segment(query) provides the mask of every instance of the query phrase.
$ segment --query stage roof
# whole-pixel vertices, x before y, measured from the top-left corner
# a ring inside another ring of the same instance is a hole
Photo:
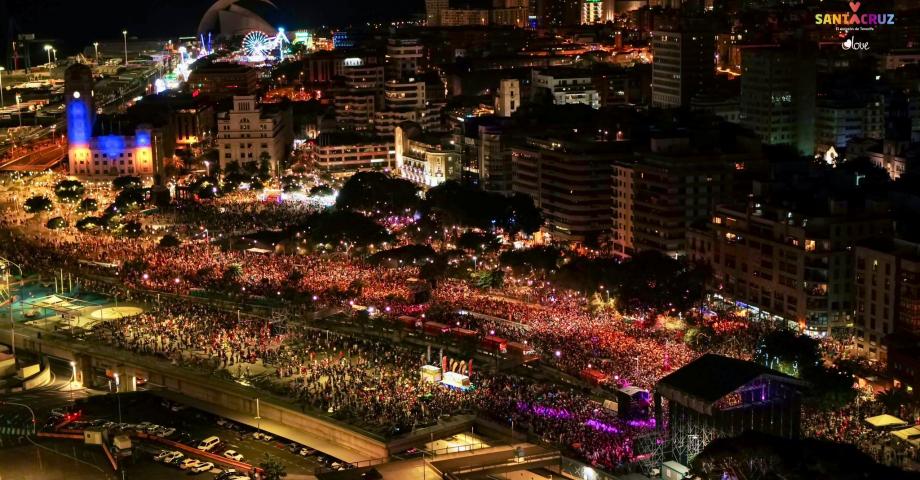
[[[713,354],[706,354],[661,379],[656,385],[655,390],[669,400],[675,401],[700,411],[711,413],[712,405],[730,393],[750,383],[760,377],[766,377],[803,388],[807,383],[756,363]]]
[[[907,425],[907,422],[896,417],[888,414],[885,414],[872,417],[868,417],[864,420],[872,426],[877,428],[881,428],[901,426]]]

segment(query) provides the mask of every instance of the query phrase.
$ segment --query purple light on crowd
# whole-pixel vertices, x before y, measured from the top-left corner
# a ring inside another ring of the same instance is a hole
[[[590,419],[585,422],[585,425],[591,428],[605,433],[612,434],[619,433],[618,429],[608,424],[595,419]]]
[[[572,414],[566,410],[538,405],[529,405],[523,402],[517,402],[517,407],[519,411],[532,413],[538,416],[559,419],[568,419],[572,418]]]
[[[630,420],[628,423],[629,426],[636,428],[650,428],[648,429],[654,428],[656,424],[655,418],[645,419],[646,420],[638,419]]]

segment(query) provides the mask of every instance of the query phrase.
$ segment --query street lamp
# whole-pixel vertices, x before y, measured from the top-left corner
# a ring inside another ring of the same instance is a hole
[[[52,54],[55,65],[56,63],[56,48],[52,48]]]
[[[76,380],[76,363],[73,361],[69,361],[70,365],[72,369],[72,378],[70,382],[70,398],[72,402],[73,400],[73,385]]]
[[[21,95],[17,93],[15,96],[16,103],[19,122],[19,127],[22,127],[21,109],[20,107]]]
[[[206,167],[206,176],[210,176],[209,170],[210,162],[206,160],[205,159],[204,163]]]
[[[53,47],[51,45],[47,44],[43,47],[47,54],[48,58],[48,64],[50,65],[52,61],[51,58],[51,51]]]
[[[98,47],[99,43],[98,42],[94,42],[93,44],[95,52],[95,57],[96,63],[98,66],[99,62],[99,58]]]
[[[128,63],[127,48],[127,30],[123,30],[122,33],[123,33],[124,41],[124,53],[125,65],[129,64]]]
[[[0,108],[4,107],[5,105],[3,98],[2,72],[6,69],[2,66],[0,66]]]
[[[7,292],[10,298],[9,309],[11,348],[12,353],[15,357],[16,350],[15,341],[15,331],[14,327],[15,325],[13,315],[13,297],[11,287],[10,279],[12,271],[11,267],[15,267],[19,272],[20,278],[23,277],[22,269],[19,265],[7,259],[0,257],[0,264],[5,272]]]

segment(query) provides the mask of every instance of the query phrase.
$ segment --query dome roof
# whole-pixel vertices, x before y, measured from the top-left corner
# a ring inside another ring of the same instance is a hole
[[[261,31],[272,36],[277,33],[275,28],[259,15],[249,9],[239,5],[240,0],[217,0],[204,14],[198,28],[198,34],[213,32],[226,37],[245,34],[255,30]],[[276,9],[278,7],[270,0],[252,0]]]

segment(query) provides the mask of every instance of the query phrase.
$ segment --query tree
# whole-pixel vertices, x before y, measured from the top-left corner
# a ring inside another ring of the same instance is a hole
[[[190,190],[201,199],[209,199],[216,198],[220,192],[216,179],[212,177],[200,177],[189,186]]]
[[[123,235],[134,238],[139,237],[143,232],[142,226],[139,222],[131,220],[120,225],[120,233]]]
[[[413,209],[419,204],[418,187],[406,180],[393,178],[381,172],[358,172],[350,177],[343,186],[336,199],[336,209],[355,210],[370,212],[379,212],[383,214],[405,214],[406,210]]]
[[[55,185],[54,190],[55,194],[60,201],[69,203],[70,202],[74,202],[81,198],[86,189],[81,181],[66,179],[59,182]]]
[[[309,196],[327,196],[335,194],[335,191],[329,185],[321,184],[323,185],[318,185],[311,188],[309,192]]]
[[[242,279],[243,275],[243,269],[242,265],[238,263],[230,264],[223,273],[222,278],[225,282],[233,284],[237,284]]]
[[[304,188],[301,178],[296,176],[286,176],[281,179],[282,189],[285,193],[296,192],[302,192]]]
[[[162,248],[171,248],[180,246],[181,242],[178,238],[171,234],[165,234],[160,240],[158,245]]]
[[[292,227],[288,231],[289,235],[293,237],[300,233],[300,238],[308,239],[314,244],[325,244],[363,247],[392,240],[391,236],[386,229],[379,225],[371,219],[359,213],[347,211],[325,211],[309,216],[304,224]]]
[[[481,252],[497,250],[501,245],[501,240],[494,235],[470,231],[467,231],[460,235],[456,242],[459,249],[460,248],[476,252]]]
[[[240,173],[241,167],[240,163],[235,160],[226,164],[225,173],[226,175]]]
[[[275,457],[265,453],[262,461],[259,466],[263,470],[262,479],[265,480],[280,480],[287,476],[286,467]]]
[[[67,221],[63,218],[58,216],[59,217],[54,217],[48,220],[46,224],[46,228],[53,230],[59,229],[66,228],[68,225]]]
[[[841,363],[833,367],[824,366],[819,342],[811,337],[788,330],[779,330],[767,334],[761,341],[754,353],[754,360],[764,365],[808,382],[810,386],[804,397],[804,402],[820,410],[834,410],[842,407],[853,401],[857,393],[853,386],[853,373],[846,364]]]
[[[98,210],[98,202],[95,198],[87,197],[82,200],[78,206],[77,211],[80,213],[90,213],[94,212]]]
[[[146,201],[146,195],[143,189],[135,187],[130,187],[121,190],[116,197],[113,204],[121,211],[129,211],[137,209],[143,206]]]
[[[504,281],[504,271],[497,269],[492,270],[485,270],[477,271],[472,274],[472,281],[475,286],[481,289],[501,288]]]
[[[48,197],[41,195],[36,195],[27,199],[24,203],[24,208],[27,213],[35,213],[52,211],[53,203]]]
[[[260,155],[259,168],[258,172],[258,176],[263,182],[268,181],[271,177],[271,155],[267,152],[263,151]]]
[[[117,190],[122,190],[128,188],[138,188],[142,187],[142,182],[140,178],[136,176],[124,175],[123,176],[119,176],[112,180],[112,184],[113,188]]]
[[[489,231],[500,229],[513,234],[520,232],[532,233],[539,229],[542,222],[542,217],[530,198],[524,195],[508,197],[497,193],[484,191],[472,185],[449,180],[426,192],[425,208],[433,213],[442,217],[445,224],[460,225]]]
[[[89,216],[79,220],[75,223],[75,227],[82,232],[93,231],[97,230],[105,226],[105,222],[102,218],[94,216]]]

